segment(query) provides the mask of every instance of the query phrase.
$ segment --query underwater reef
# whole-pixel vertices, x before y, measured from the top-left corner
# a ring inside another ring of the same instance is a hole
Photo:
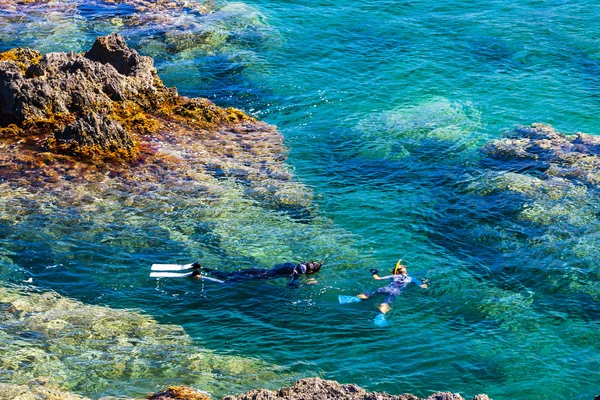
[[[213,1],[195,0],[182,1],[154,0],[0,0],[3,17],[0,21],[0,43],[29,46],[43,52],[71,50],[82,51],[89,46],[89,41],[81,32],[119,33],[135,43],[137,49],[147,55],[174,62],[171,66],[162,65],[163,72],[186,70],[186,75],[190,79],[207,79],[188,61],[202,58],[208,63],[227,63],[231,71],[240,79],[246,69],[253,70],[258,59],[255,51],[279,43],[278,34],[266,24],[264,16],[256,9],[246,4],[238,2],[221,4]],[[8,33],[16,30],[31,32],[43,32],[42,35],[20,37],[18,41]],[[98,13],[90,13],[91,9],[98,10]]]
[[[544,124],[533,124],[529,126],[518,127],[513,134],[506,138],[493,141],[484,148],[485,154],[492,160],[500,161],[504,170],[517,170],[521,173],[529,172],[538,173],[539,177],[547,180],[559,178],[594,187],[598,187],[600,183],[600,137],[581,133],[570,135],[561,134],[552,127]],[[498,169],[493,162],[485,162],[484,164],[494,169]]]
[[[3,355],[0,361],[0,399],[33,398],[79,399],[86,398],[63,391],[93,393],[120,392],[138,387],[136,392],[145,393],[145,384],[139,382],[150,378],[160,387],[175,383],[198,387],[211,391],[219,390],[227,392],[244,381],[256,383],[276,378],[277,367],[247,358],[217,355],[210,351],[196,346],[180,326],[159,324],[151,318],[135,310],[119,310],[102,306],[87,305],[52,292],[18,288],[0,288],[0,319],[2,326],[0,333],[0,345]]]

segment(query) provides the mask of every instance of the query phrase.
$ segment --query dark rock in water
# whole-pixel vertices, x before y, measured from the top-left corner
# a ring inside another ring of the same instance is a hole
[[[333,399],[346,400],[422,400],[412,394],[392,395],[385,393],[368,392],[356,385],[351,384],[347,385],[343,385],[333,381],[323,380],[319,378],[309,378],[297,381],[292,387],[287,388],[283,388],[277,391],[261,390],[253,390],[238,396],[225,396],[222,400],[329,400]],[[436,392],[425,400],[465,400],[458,394]],[[485,395],[478,395],[472,400],[491,400]]]
[[[121,74],[127,76],[131,76],[152,77],[146,75],[152,71],[153,65],[152,59],[140,55],[134,50],[129,49],[124,39],[119,34],[111,34],[104,37],[99,37],[93,45],[91,49],[84,56],[93,61],[99,62],[103,64],[110,64]]]
[[[111,119],[105,114],[99,115],[95,113],[90,113],[68,125],[61,131],[56,132],[54,136],[54,142],[47,143],[52,148],[63,149],[66,153],[79,154],[86,156],[93,157],[94,153],[100,151],[115,154],[115,158],[121,158],[126,159],[132,157],[135,150],[135,144],[131,136],[126,133],[121,124]]]

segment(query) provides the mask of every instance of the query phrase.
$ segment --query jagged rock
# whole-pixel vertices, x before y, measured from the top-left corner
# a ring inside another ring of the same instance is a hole
[[[72,53],[51,53],[43,56],[39,53],[28,49],[16,49],[0,54],[0,128],[6,137],[10,125],[10,136],[31,137],[29,145],[41,145],[40,150],[49,150],[97,162],[108,159],[135,160],[141,151],[136,135],[155,133],[160,127],[157,117],[177,118],[183,123],[205,129],[220,129],[224,126],[257,122],[237,109],[221,109],[206,99],[189,99],[178,96],[176,89],[165,87],[156,72],[152,59],[139,54],[134,50],[128,48],[123,38],[116,33],[97,39],[93,46],[84,56]]]
[[[126,159],[132,157],[135,151],[135,143],[131,137],[126,133],[121,124],[111,119],[105,114],[99,115],[95,113],[90,113],[68,125],[61,131],[56,132],[54,136],[55,142],[49,143],[52,147],[62,149],[69,153],[80,154],[93,158],[94,152],[103,151],[108,154],[115,154],[114,158],[121,158]]]
[[[329,400],[333,399],[340,400],[419,400],[419,398],[411,394],[393,395],[382,393],[367,392],[358,386],[353,384],[345,385],[340,384],[334,381],[324,380],[317,378],[310,378],[297,381],[292,387],[287,388],[283,388],[277,391],[261,390],[253,390],[238,396],[225,396],[222,400]],[[427,398],[427,400],[465,400],[458,394],[453,394],[449,392],[437,392]],[[491,400],[485,395],[478,395],[472,400]]]
[[[0,127],[14,124],[23,129],[23,136],[36,135],[45,138],[47,148],[81,156],[100,158],[135,158],[139,153],[132,135],[136,132],[128,132],[127,120],[143,112],[157,112],[163,106],[179,104],[184,102],[178,98],[176,90],[166,88],[159,79],[151,58],[141,56],[134,50],[129,49],[122,37],[115,33],[98,39],[85,56],[69,53],[52,53],[42,56],[32,50],[15,50],[0,54],[0,92]],[[80,150],[90,146],[94,145],[94,152]],[[65,139],[69,145],[63,146]]]
[[[111,34],[104,37],[99,37],[88,52],[84,56],[93,61],[99,62],[103,64],[110,64],[121,74],[127,76],[147,76],[153,67],[153,62],[151,58],[139,55],[135,50],[129,49],[124,39],[119,34]]]
[[[472,399],[475,400],[491,400],[487,395],[483,394],[479,394],[477,395]]]
[[[456,393],[446,392],[437,392],[432,395],[426,398],[428,399],[425,400],[464,400],[463,397]]]

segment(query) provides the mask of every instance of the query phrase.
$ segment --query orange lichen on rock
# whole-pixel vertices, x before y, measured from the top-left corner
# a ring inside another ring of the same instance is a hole
[[[23,129],[14,124],[11,124],[5,127],[0,127],[0,138],[14,137],[21,136],[23,133]]]
[[[11,61],[15,63],[24,74],[31,65],[36,65],[41,61],[42,57],[41,53],[37,51],[27,48],[16,48],[0,53],[0,61]]]
[[[186,118],[203,127],[206,127],[237,124],[244,122],[257,122],[254,118],[250,117],[241,111],[233,108],[222,109],[207,99],[199,98],[193,99],[184,99],[174,106],[173,111],[176,115]]]
[[[179,96],[174,88],[166,88],[157,74],[151,58],[139,55],[136,51],[128,48],[123,38],[115,33],[98,39],[85,55],[70,53],[53,53],[43,56],[38,52],[27,49],[13,49],[0,55],[0,127],[15,126],[2,132],[6,134],[37,137],[29,145],[37,143],[45,150],[66,154],[95,163],[113,160],[120,162],[132,162],[140,155],[141,137],[156,134],[161,128],[158,116],[170,117],[181,123],[201,129],[213,130],[246,122],[257,122],[242,112],[232,108],[224,109],[205,99],[189,99]]]
[[[85,54],[65,53],[52,53],[42,56],[35,51],[20,49],[4,53],[4,61],[0,61],[0,161],[0,178],[37,188],[47,183],[71,188],[71,182],[84,182],[107,178],[124,187],[137,187],[140,183],[203,188],[208,181],[213,185],[221,179],[240,185],[242,193],[268,207],[296,210],[310,205],[310,196],[303,186],[293,181],[285,166],[286,152],[281,134],[273,127],[258,121],[239,110],[219,107],[207,99],[192,99],[178,95],[176,89],[166,87],[158,76],[152,60],[128,48],[123,38],[115,33],[98,39]]]
[[[205,394],[194,389],[184,386],[170,386],[163,391],[148,395],[146,399],[153,400],[170,400],[174,399],[181,400],[211,400],[211,398]]]

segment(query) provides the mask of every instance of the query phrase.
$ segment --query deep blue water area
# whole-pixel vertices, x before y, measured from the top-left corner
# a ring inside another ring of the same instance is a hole
[[[213,212],[184,202],[170,212],[133,205],[111,206],[95,217],[76,207],[18,207],[18,223],[0,221],[0,245],[15,264],[1,278],[14,284],[32,277],[35,285],[93,304],[139,309],[163,323],[182,325],[198,344],[223,354],[253,357],[283,368],[281,381],[261,384],[270,388],[292,383],[294,378],[313,375],[359,385],[369,390],[426,396],[437,390],[460,392],[466,399],[483,392],[495,399],[590,399],[600,393],[600,270],[598,266],[600,214],[598,188],[574,186],[551,193],[526,189],[536,175],[534,165],[494,165],[481,154],[482,146],[509,133],[515,126],[546,122],[562,133],[600,133],[598,114],[600,103],[600,14],[596,2],[540,1],[290,1],[252,1],[216,3],[213,13],[204,16],[193,9],[165,13],[169,18],[143,20],[133,6],[73,1],[0,11],[0,50],[27,45],[45,52],[87,50],[96,36],[119,31],[133,48],[153,57],[162,80],[185,95],[206,97],[222,106],[235,106],[279,128],[289,149],[288,166],[315,195],[312,221],[283,224],[273,210],[273,221],[241,202],[231,210]],[[210,266],[231,270],[315,258],[328,259],[315,284],[287,290],[284,280],[230,285],[148,278],[150,264],[199,260]],[[396,300],[386,329],[375,328],[376,302],[340,305],[336,297],[378,287],[368,269],[390,270],[401,257],[412,275],[430,280],[429,289],[409,288]],[[175,233],[190,231],[187,242]],[[127,22],[133,14],[141,23]]]

